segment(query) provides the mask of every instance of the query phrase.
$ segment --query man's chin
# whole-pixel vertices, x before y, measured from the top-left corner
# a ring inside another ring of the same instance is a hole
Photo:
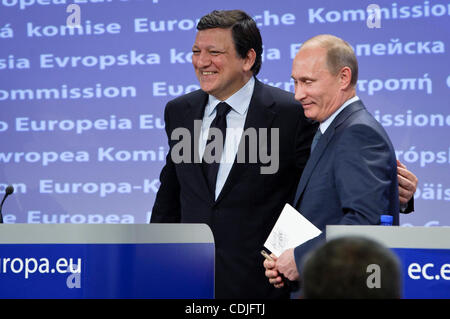
[[[200,82],[200,86],[201,88],[205,93],[213,95],[214,89],[214,87],[213,86],[209,84],[205,84]]]
[[[201,89],[206,93],[213,96],[218,99],[221,100],[225,100],[221,98],[224,97],[221,94],[222,92],[216,88],[214,88],[210,86],[201,86]]]
[[[316,121],[316,114],[313,112],[306,110],[304,112],[305,117],[311,120]]]

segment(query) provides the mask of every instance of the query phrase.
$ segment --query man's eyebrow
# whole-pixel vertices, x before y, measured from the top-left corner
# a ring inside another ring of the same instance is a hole
[[[205,47],[206,50],[213,50],[215,51],[226,52],[226,49],[222,48],[219,48],[215,46],[210,45],[210,46]],[[200,49],[198,45],[194,44],[192,47],[194,50],[194,48],[196,49]]]
[[[311,77],[307,76],[303,76],[296,78],[293,76],[291,76],[294,81],[297,80],[303,82],[307,80],[314,81],[315,79]]]

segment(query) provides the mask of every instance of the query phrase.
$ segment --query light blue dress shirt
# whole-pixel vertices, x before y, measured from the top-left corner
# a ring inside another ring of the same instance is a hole
[[[326,130],[336,117],[338,114],[344,110],[344,108],[353,103],[361,99],[357,96],[355,96],[349,99],[329,117],[323,122],[321,123],[320,124],[319,128],[322,134],[324,134]]]

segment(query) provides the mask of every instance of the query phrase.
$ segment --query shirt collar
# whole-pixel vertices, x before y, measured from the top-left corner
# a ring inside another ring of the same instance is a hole
[[[231,96],[223,102],[226,102],[232,109],[241,115],[245,114],[249,106],[251,98],[252,97],[255,84],[255,80],[253,75],[248,82],[244,86]],[[209,95],[208,104],[205,110],[205,114],[211,116],[217,105],[222,101],[211,95]]]
[[[321,122],[319,127],[322,134],[324,134],[326,130],[330,125],[339,113],[343,111],[345,107],[361,99],[357,96],[354,96],[348,100],[338,109],[329,117],[323,122],[322,123]]]

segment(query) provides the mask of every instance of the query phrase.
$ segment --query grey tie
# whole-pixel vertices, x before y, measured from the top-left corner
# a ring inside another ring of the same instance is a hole
[[[317,144],[319,140],[322,135],[320,128],[318,128],[315,135],[314,134],[313,140],[311,145],[311,149],[310,153],[312,153]]]
[[[313,141],[312,141],[310,154],[313,154],[312,153],[318,142],[320,138],[323,134],[321,133],[320,128],[318,128],[313,138]],[[300,181],[299,181],[294,199],[293,206],[295,207],[300,196]]]

